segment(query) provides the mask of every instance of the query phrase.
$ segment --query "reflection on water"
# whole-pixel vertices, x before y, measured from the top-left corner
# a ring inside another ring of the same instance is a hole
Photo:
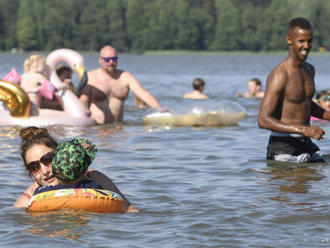
[[[267,166],[267,172],[270,176],[269,180],[271,180],[271,185],[278,187],[280,192],[289,193],[307,193],[310,188],[313,181],[318,181],[322,180],[325,176],[321,174],[316,168],[312,167],[316,165],[304,164],[292,164],[284,163],[268,162]],[[280,196],[279,200],[284,201]],[[275,200],[277,198],[272,198]],[[290,199],[286,199],[287,201]]]
[[[88,223],[90,219],[86,213],[81,211],[72,211],[64,210],[66,211],[61,211],[41,213],[33,212],[35,213],[28,213],[32,217],[23,219],[20,224],[24,225],[28,227],[26,230],[29,233],[40,236],[46,238],[62,237],[62,238],[74,240],[78,240],[89,233]]]

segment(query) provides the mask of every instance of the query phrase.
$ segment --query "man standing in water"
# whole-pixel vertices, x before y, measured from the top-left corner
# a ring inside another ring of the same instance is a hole
[[[310,138],[318,140],[322,139],[325,132],[319,126],[310,126],[310,115],[323,119],[330,120],[330,113],[325,110],[311,100],[315,92],[314,78],[315,72],[313,66],[305,61],[312,46],[313,33],[309,21],[303,18],[295,18],[290,21],[287,32],[286,41],[289,46],[289,54],[286,59],[273,69],[267,79],[267,84],[265,94],[260,107],[258,122],[259,127],[272,130],[267,149],[267,159],[291,162],[325,162],[321,156],[319,148],[312,142]]]
[[[106,44],[100,51],[100,55],[98,61],[101,67],[95,70],[88,72],[88,84],[82,89],[80,97],[81,102],[89,109],[92,118],[99,124],[114,122],[123,120],[123,111],[124,103],[128,96],[130,88],[133,92],[133,93],[151,107],[154,108],[160,108],[160,105],[154,96],[142,87],[142,86],[134,76],[129,72],[117,69],[118,61],[117,51],[112,47]]]

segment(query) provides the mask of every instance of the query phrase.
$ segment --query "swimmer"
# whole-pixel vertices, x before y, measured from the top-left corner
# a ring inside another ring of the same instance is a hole
[[[287,30],[286,40],[289,50],[288,56],[278,65],[272,70],[267,79],[267,84],[265,94],[261,103],[258,120],[259,127],[272,131],[269,140],[267,151],[267,159],[279,161],[300,163],[305,162],[324,162],[319,147],[311,141],[311,138],[318,140],[322,139],[325,133],[323,129],[317,126],[310,126],[310,119],[311,115],[321,119],[330,120],[330,113],[322,108],[312,100],[315,90],[315,81],[314,83],[315,70],[313,66],[305,61],[312,47],[313,33],[311,25],[307,19],[298,17],[291,20]]]
[[[151,93],[144,89],[137,79],[130,73],[126,71],[117,68],[119,60],[116,49],[109,45],[105,45],[100,51],[98,61],[101,67],[92,71],[88,71],[88,83],[81,89],[80,100],[90,112],[91,118],[95,120],[97,124],[102,124],[123,121],[124,103],[128,97],[129,89],[149,106],[156,109],[162,109],[156,98]]]
[[[57,142],[48,132],[46,128],[28,127],[21,130],[20,135],[22,139],[21,148],[21,155],[26,169],[29,173],[29,175],[33,180],[33,182],[15,202],[14,206],[18,208],[26,208],[36,189],[41,186],[54,186],[58,184],[57,180],[54,176],[52,168],[52,163],[54,156],[54,152],[58,146]],[[136,212],[137,210],[126,198],[119,190],[110,178],[109,178],[102,173],[94,170],[88,170],[84,175],[86,180],[96,181],[99,184],[106,189],[117,193],[125,200],[127,207],[126,212]]]
[[[69,89],[73,92],[75,92],[75,88],[72,82],[72,69],[69,67],[65,65],[60,65],[62,66],[57,67],[56,72],[62,82],[66,83],[68,88]],[[40,107],[43,108],[59,110],[64,110],[63,107],[63,106],[58,96],[54,94],[51,100],[45,97],[43,97],[41,98],[41,102]]]
[[[84,177],[84,173],[85,174],[89,166],[92,162],[96,156],[97,151],[97,147],[90,141],[86,139],[80,138],[75,138],[75,139],[59,144],[53,152],[48,153],[49,160],[52,164],[52,171],[55,178],[53,185],[40,186],[35,190],[34,194],[36,194],[52,190],[71,188],[82,188],[103,189],[102,186],[95,181],[87,180]],[[39,160],[37,163],[39,164]]]
[[[248,91],[244,93],[240,93],[239,91],[236,95],[237,96],[248,98],[263,98],[264,94],[264,93],[262,90],[262,85],[261,81],[257,78],[253,78],[248,81]]]
[[[38,115],[38,110],[41,106],[41,96],[38,91],[45,81],[49,80],[49,69],[47,65],[46,66],[46,61],[45,57],[40,54],[30,54],[24,62],[24,72],[21,78],[21,86],[27,93],[30,99],[31,103],[31,115]]]
[[[326,111],[330,111],[330,94],[329,90],[323,90],[316,93],[316,101],[322,108],[328,110]]]
[[[194,79],[192,85],[194,90],[192,91],[194,92],[186,93],[183,97],[183,98],[188,99],[206,99],[209,97],[201,92],[203,92],[205,87],[205,83],[203,79],[199,78],[195,78],[197,79]]]
[[[315,98],[315,102],[319,105],[324,109],[328,111],[330,111],[330,94],[329,90],[322,90],[317,92]],[[311,120],[323,121],[325,120],[322,120],[313,116],[311,116]]]

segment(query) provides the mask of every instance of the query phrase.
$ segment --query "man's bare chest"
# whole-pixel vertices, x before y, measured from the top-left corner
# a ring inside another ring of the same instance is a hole
[[[99,82],[96,84],[92,84],[91,87],[91,91],[92,99],[97,100],[107,99],[112,98],[117,98],[123,100],[124,100],[128,97],[129,89],[126,85],[119,81],[114,81],[108,82],[110,81],[106,82]]]
[[[300,70],[289,74],[288,77],[287,83],[285,89],[285,97],[287,101],[298,103],[303,102],[312,98],[315,92],[315,88],[314,81],[304,70]]]

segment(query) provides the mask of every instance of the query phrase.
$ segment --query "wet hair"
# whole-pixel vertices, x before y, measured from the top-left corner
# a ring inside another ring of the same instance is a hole
[[[320,90],[322,91],[318,91],[315,96],[315,97],[317,101],[320,101],[321,97],[330,95],[330,94],[329,90]]]
[[[200,90],[201,87],[205,86],[205,84],[204,80],[200,78],[197,78],[193,80],[193,86],[194,90]]]
[[[37,145],[44,145],[55,150],[58,145],[57,141],[49,135],[48,131],[44,128],[40,128],[32,126],[24,128],[20,132],[20,136],[22,140],[21,145],[21,155],[25,165],[26,167],[26,153],[32,146]]]
[[[257,78],[253,78],[249,80],[255,82],[256,86],[260,86],[261,88],[262,85],[261,80],[260,80]]]
[[[307,19],[300,17],[295,18],[291,19],[291,20],[288,27],[288,33],[294,29],[294,28],[298,27],[302,29],[309,30],[313,29],[312,28],[310,23]]]
[[[68,71],[72,73],[73,72],[71,68],[70,67],[65,65],[62,65],[58,67],[57,66],[56,71],[57,75],[60,75],[66,71]]]

